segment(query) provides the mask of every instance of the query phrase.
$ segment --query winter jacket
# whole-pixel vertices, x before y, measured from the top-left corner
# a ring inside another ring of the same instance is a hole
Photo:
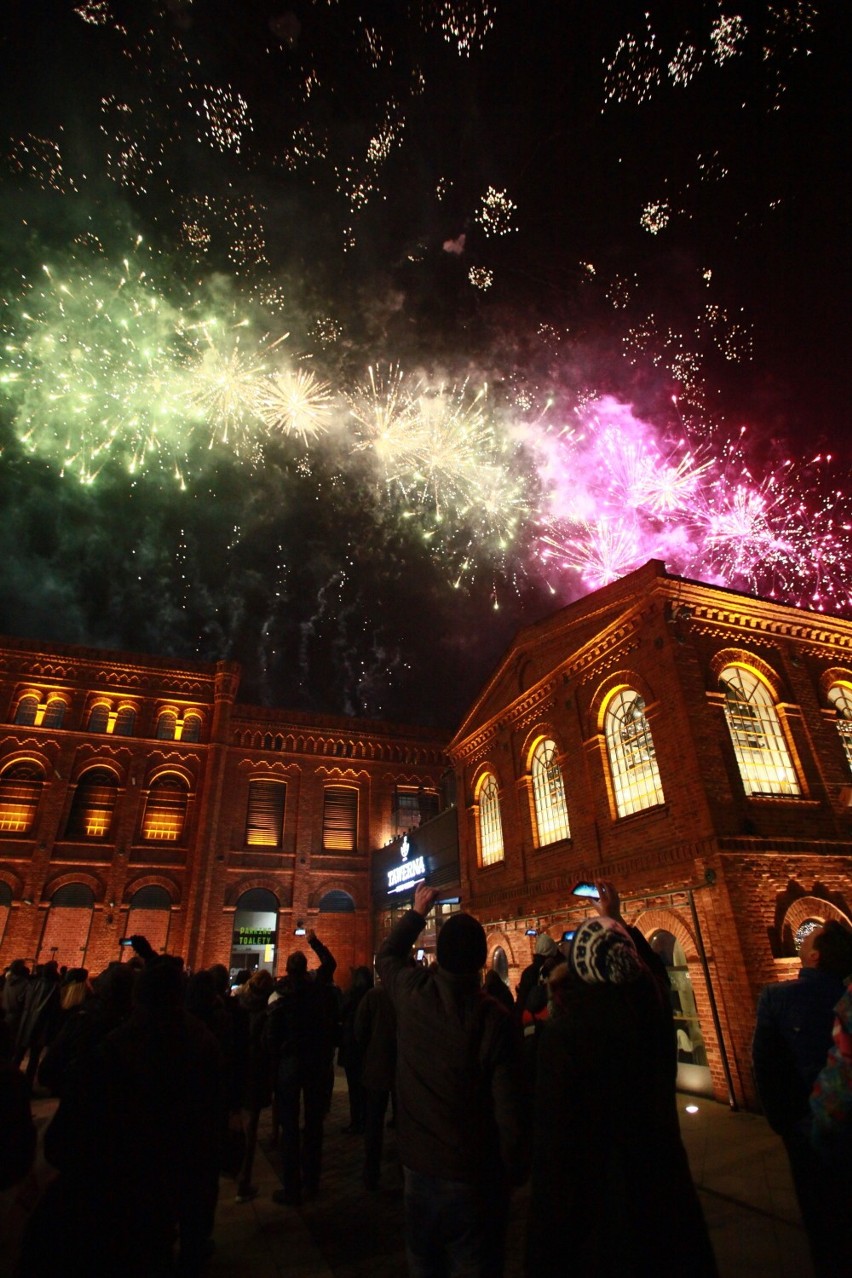
[[[816,1078],[825,1063],[832,1040],[834,1009],[844,992],[843,980],[817,968],[802,968],[796,980],[766,986],[759,997],[752,1049],[752,1060],[755,1082],[765,1115],[773,1130],[784,1136],[799,1122],[809,1118],[809,1096]]]
[[[455,975],[437,965],[426,969],[408,965],[409,952],[426,921],[412,909],[399,920],[378,952],[376,969],[393,1002],[397,1019],[397,1136],[402,1163],[412,1171],[476,1185],[501,1174],[512,1183],[521,1183],[527,1175],[527,1142],[523,1119],[523,1099],[519,1032],[513,1017],[480,989],[478,973]]]

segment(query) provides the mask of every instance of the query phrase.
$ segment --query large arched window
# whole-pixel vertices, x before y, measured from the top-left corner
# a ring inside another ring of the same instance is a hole
[[[118,711],[115,722],[113,734],[121,736],[132,736],[135,730],[136,720],[136,711],[134,707],[130,706],[121,706]]]
[[[355,913],[355,903],[350,894],[343,890],[333,888],[322,896],[318,904],[319,913]]]
[[[172,710],[162,710],[158,716],[156,724],[156,738],[162,740],[173,740],[175,737],[177,718],[176,713]]]
[[[498,785],[495,776],[487,772],[478,786],[478,811],[480,858],[480,865],[484,867],[500,862],[504,859],[504,850]]]
[[[14,719],[15,725],[27,726],[31,726],[35,724],[39,708],[39,698],[33,694],[27,694],[20,699],[17,706]]]
[[[68,840],[105,839],[109,835],[117,796],[118,788],[116,777],[110,770],[103,768],[93,768],[85,772],[78,781],[69,816],[65,836]]]
[[[837,716],[837,727],[845,752],[848,765],[852,771],[852,686],[841,683],[836,683],[829,688],[827,696],[830,703],[834,708]]]
[[[799,795],[801,791],[770,690],[754,671],[744,666],[728,666],[719,675],[721,687],[725,694],[725,715],[746,795]]]
[[[557,758],[556,744],[552,739],[540,740],[532,753],[531,771],[536,821],[537,844],[544,846],[569,837],[570,833],[563,779]]]
[[[193,712],[189,712],[184,715],[182,724],[181,739],[183,742],[193,743],[201,741],[202,723],[201,716]]]
[[[42,723],[42,727],[57,729],[63,726],[66,709],[66,703],[61,697],[54,697],[47,702]]]
[[[623,688],[616,693],[607,704],[605,715],[605,735],[618,816],[624,816],[664,803],[664,797],[651,730],[646,716],[644,699],[635,689]]]
[[[142,820],[142,840],[155,842],[164,841],[178,842],[182,837],[185,823],[188,797],[187,785],[182,778],[173,774],[165,774],[156,778],[151,785]]]
[[[109,728],[110,708],[108,704],[100,703],[93,706],[90,712],[88,721],[87,730],[92,733],[107,733]]]
[[[25,761],[10,765],[0,776],[0,834],[27,834],[34,825],[44,779],[42,769],[36,764]]]

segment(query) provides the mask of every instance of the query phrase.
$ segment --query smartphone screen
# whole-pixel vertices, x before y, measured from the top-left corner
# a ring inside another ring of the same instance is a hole
[[[587,882],[579,882],[571,890],[571,895],[586,897],[597,900],[599,899],[599,892],[593,883]]]

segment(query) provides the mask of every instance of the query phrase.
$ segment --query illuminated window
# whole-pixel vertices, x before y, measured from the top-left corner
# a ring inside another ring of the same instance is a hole
[[[162,740],[173,740],[175,736],[177,717],[174,711],[164,710],[159,715],[157,719],[156,730],[156,738]]]
[[[202,721],[199,715],[192,713],[187,713],[184,717],[182,727],[181,740],[185,742],[199,742],[201,738]]]
[[[746,795],[799,795],[801,791],[770,690],[754,672],[744,667],[730,666],[721,672],[720,683],[725,695],[725,714]]]
[[[557,757],[556,743],[551,740],[542,740],[536,746],[533,754],[531,767],[538,845],[544,846],[568,837],[570,832],[563,780]]]
[[[107,769],[94,768],[86,772],[80,777],[74,795],[65,835],[68,840],[91,839],[104,839],[109,835],[118,789],[115,775]]]
[[[852,687],[839,683],[832,686],[828,692],[828,700],[835,709],[837,716],[837,729],[844,747],[848,765],[852,771]]]
[[[478,791],[480,848],[480,864],[484,867],[500,862],[504,859],[504,852],[498,784],[495,777],[490,773],[485,775]]]
[[[618,816],[624,816],[664,803],[664,796],[651,731],[645,713],[645,701],[634,689],[621,689],[608,704],[605,717],[605,734]]]
[[[66,707],[66,703],[60,698],[53,698],[47,704],[42,723],[45,728],[61,728],[63,724]]]
[[[185,782],[179,777],[167,774],[158,778],[152,783],[145,808],[142,824],[142,840],[147,841],[167,841],[178,842],[182,837],[186,816],[188,794]]]
[[[104,733],[108,732],[110,712],[109,706],[105,704],[98,704],[93,707],[89,716],[88,727],[88,731],[92,733]]]
[[[423,818],[421,810],[420,793],[417,788],[400,786],[395,789],[393,815],[394,835],[399,836],[414,828],[419,827]]]
[[[358,791],[352,787],[328,786],[324,793],[323,833],[323,848],[327,850],[354,851],[357,845],[357,829]]]
[[[34,695],[27,695],[22,697],[18,704],[14,720],[15,725],[27,726],[31,726],[35,724],[39,708],[39,698]]]
[[[123,706],[118,711],[114,727],[113,735],[130,736],[134,734],[136,723],[136,710],[130,706]]]
[[[286,784],[278,781],[261,780],[250,782],[249,791],[245,841],[247,845],[277,848],[281,846],[282,839],[286,792]]]
[[[37,765],[30,763],[18,763],[10,766],[0,776],[0,833],[13,834],[26,834],[33,828],[43,784],[43,773]]]

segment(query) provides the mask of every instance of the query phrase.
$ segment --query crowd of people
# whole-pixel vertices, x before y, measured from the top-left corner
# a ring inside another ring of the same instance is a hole
[[[20,1275],[115,1273],[140,1278],[202,1273],[210,1255],[218,1196],[229,1175],[236,1203],[248,1203],[260,1193],[253,1177],[260,1116],[268,1108],[282,1172],[273,1202],[293,1208],[321,1192],[324,1133],[337,1065],[346,1073],[349,1122],[342,1132],[363,1142],[362,1179],[366,1193],[380,1188],[386,1125],[394,1124],[402,1184],[406,1256],[410,1278],[502,1278],[512,1190],[530,1181],[524,1273],[531,1277],[553,1264],[554,1238],[571,1237],[571,1263],[590,1275],[643,1278],[653,1272],[716,1275],[716,1263],[683,1146],[676,1111],[676,1051],[667,971],[642,934],[624,922],[615,885],[601,881],[595,908],[566,943],[542,934],[514,995],[495,972],[482,979],[488,947],[481,923],[466,912],[452,915],[437,933],[436,962],[424,965],[412,956],[437,893],[424,883],[379,950],[374,968],[353,968],[345,994],[335,982],[336,960],[316,934],[292,953],[279,980],[263,968],[233,977],[223,965],[189,974],[179,958],[154,953],[144,937],[132,937],[133,957],[98,974],[14,961],[3,977],[0,1042],[0,1192],[25,1180],[37,1151],[30,1099],[35,1085],[59,1100],[44,1137],[44,1157],[55,1171],[30,1216],[21,1246]],[[768,1121],[784,1139],[818,1276],[837,1263],[850,1207],[852,1112],[852,933],[831,922],[805,938],[800,979],[767,988],[760,997],[754,1043],[754,1077]]]

